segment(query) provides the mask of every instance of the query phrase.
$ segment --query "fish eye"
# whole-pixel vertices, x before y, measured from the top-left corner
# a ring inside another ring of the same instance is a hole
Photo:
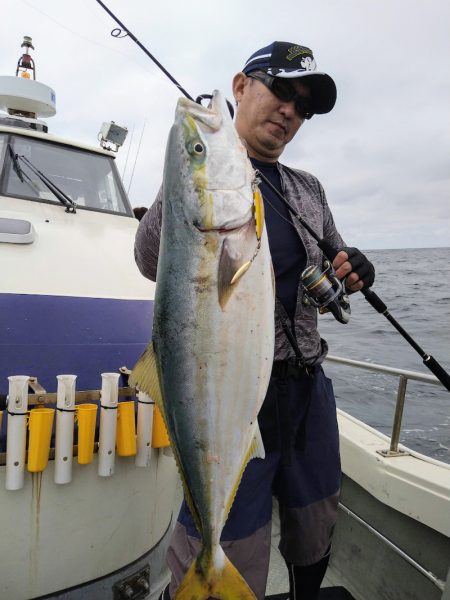
[[[198,142],[194,144],[193,149],[194,153],[198,155],[199,155],[203,154],[204,150],[204,146],[200,143]]]

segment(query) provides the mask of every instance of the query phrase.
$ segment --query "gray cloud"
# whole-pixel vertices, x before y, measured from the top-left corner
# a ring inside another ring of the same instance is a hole
[[[323,183],[338,226],[349,244],[370,248],[450,245],[450,134],[449,127],[450,97],[449,38],[450,4],[445,0],[412,3],[408,0],[366,0],[316,1],[288,0],[275,16],[272,0],[241,2],[237,0],[211,4],[196,2],[149,3],[142,0],[107,0],[108,5],[193,96],[219,88],[231,98],[230,80],[253,51],[277,38],[312,46],[319,68],[331,73],[338,85],[338,101],[332,113],[308,121],[283,155],[283,162],[313,172]],[[80,0],[76,4],[57,0],[3,0],[2,9],[5,25],[0,42],[0,74],[14,74],[23,34],[34,37],[38,79],[56,89],[58,115],[48,122],[52,133],[94,145],[102,121],[111,120],[129,127],[129,137],[117,160],[120,174],[127,162],[124,185],[128,188],[133,167],[134,174],[129,195],[133,205],[151,204],[161,181],[165,146],[179,91],[129,39],[115,40],[109,35],[115,24],[93,0]],[[142,145],[138,157],[136,151],[143,131]]]

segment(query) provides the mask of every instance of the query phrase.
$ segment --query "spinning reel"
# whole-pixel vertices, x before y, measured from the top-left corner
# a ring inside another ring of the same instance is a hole
[[[320,315],[330,311],[338,321],[345,324],[349,322],[351,311],[349,298],[345,291],[344,284],[337,278],[331,263],[326,259],[323,264],[323,270],[316,266],[309,266],[302,272],[301,279],[302,287],[305,293],[303,303],[318,308]]]

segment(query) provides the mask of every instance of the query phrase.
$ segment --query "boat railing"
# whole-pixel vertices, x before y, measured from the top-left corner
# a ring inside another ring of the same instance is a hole
[[[332,355],[328,355],[325,361],[375,372],[379,372],[398,377],[398,383],[396,404],[389,449],[379,451],[383,456],[390,457],[406,454],[403,450],[399,449],[399,444],[404,406],[405,402],[407,384],[408,380],[414,380],[435,385],[442,385],[440,381],[433,375],[391,367],[383,365],[344,358]]]

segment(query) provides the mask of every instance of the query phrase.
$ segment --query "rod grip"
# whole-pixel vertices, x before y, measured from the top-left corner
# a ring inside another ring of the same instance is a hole
[[[430,355],[424,358],[423,362],[427,367],[439,380],[450,393],[450,376],[443,368],[434,358],[434,357]]]
[[[322,251],[326,258],[331,262],[332,262],[338,253],[339,251],[330,244],[325,240],[321,239],[317,241],[317,244]]]
[[[378,295],[370,289],[363,288],[361,291],[365,298],[374,309],[381,314],[382,314],[388,311],[388,309],[384,302],[380,299]]]

